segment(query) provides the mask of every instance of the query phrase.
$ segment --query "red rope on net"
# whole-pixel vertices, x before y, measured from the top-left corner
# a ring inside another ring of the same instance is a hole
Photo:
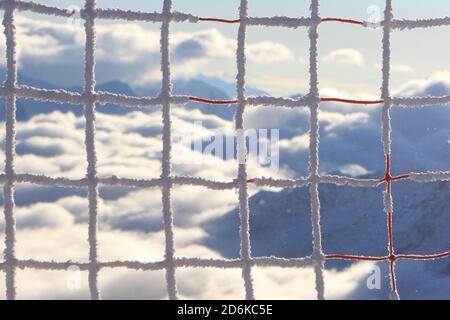
[[[334,18],[329,17],[325,18],[321,18],[320,23],[331,22],[336,22],[348,24],[352,24],[364,26],[365,22],[363,21],[350,19]],[[205,17],[201,17],[197,20],[204,22],[214,22],[230,24],[236,24],[241,22],[241,20],[239,19],[229,19],[215,18]]]
[[[382,100],[354,100],[350,99],[332,98],[321,98],[320,101],[323,102],[334,102],[352,104],[361,104],[363,105],[380,104],[385,102]]]
[[[321,21],[321,23],[326,22],[337,22],[349,24],[353,24],[360,25],[364,26],[365,25],[364,21],[355,20],[351,19],[331,18],[322,18]]]
[[[240,19],[232,20],[227,19],[213,18],[199,18],[199,21],[212,22],[226,23],[230,24],[239,23],[242,21]]]
[[[433,260],[441,258],[449,257],[450,255],[450,251],[449,251],[441,253],[432,255],[397,255],[397,259],[420,260]]]
[[[383,179],[379,180],[379,184],[386,183],[387,185],[387,190],[385,190],[389,193],[391,193],[391,187],[392,181],[396,181],[408,179],[411,176],[407,175],[393,176],[391,174],[391,159],[390,155],[387,155],[386,160],[386,171],[385,176]]]
[[[334,98],[320,98],[321,103],[322,102],[334,102],[352,104],[371,105],[384,103],[384,101],[382,100],[354,100],[350,99]],[[208,99],[191,96],[187,98],[191,101],[207,104],[219,105],[232,104],[237,104],[239,100],[220,100]]]
[[[191,101],[207,104],[220,105],[236,104],[239,102],[236,100],[215,100],[200,98],[191,96],[189,99]]]

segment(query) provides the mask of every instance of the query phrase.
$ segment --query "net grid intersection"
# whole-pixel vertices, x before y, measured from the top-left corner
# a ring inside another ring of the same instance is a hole
[[[311,16],[298,18],[282,17],[248,17],[248,0],[240,0],[239,19],[232,20],[198,16],[172,11],[172,0],[163,0],[163,9],[161,13],[96,8],[96,0],[87,0],[79,16],[83,19],[86,38],[84,72],[85,82],[83,94],[56,89],[50,90],[17,84],[16,37],[14,18],[15,11],[25,11],[68,18],[74,15],[73,11],[26,1],[1,0],[0,9],[4,11],[3,24],[6,41],[6,55],[7,77],[0,94],[5,100],[6,115],[5,156],[5,172],[0,175],[4,196],[5,238],[4,262],[0,262],[0,270],[6,273],[6,298],[12,300],[16,298],[16,269],[65,270],[74,265],[89,272],[88,280],[91,299],[101,299],[98,283],[98,272],[104,268],[126,268],[136,270],[165,270],[167,289],[169,299],[177,299],[176,268],[241,268],[246,300],[255,299],[252,272],[253,266],[291,268],[313,267],[315,273],[317,298],[325,299],[325,284],[322,271],[326,260],[389,261],[391,298],[398,299],[395,264],[399,259],[414,260],[433,260],[450,256],[450,251],[429,255],[405,255],[395,254],[393,235],[392,216],[393,212],[392,183],[401,180],[410,180],[420,182],[450,181],[450,172],[430,172],[412,173],[396,176],[391,176],[391,126],[390,111],[392,107],[414,108],[450,103],[450,96],[434,97],[391,97],[389,92],[390,64],[390,35],[393,29],[397,30],[443,26],[450,26],[450,17],[418,20],[394,20],[392,12],[392,0],[386,0],[384,19],[378,24],[383,30],[383,80],[380,100],[353,100],[319,96],[317,50],[319,25],[328,22],[344,23],[367,27],[372,24],[362,21],[330,17],[322,19],[319,14],[319,0],[311,0]],[[292,108],[305,107],[310,109],[310,176],[294,179],[249,178],[247,173],[245,137],[239,134],[237,139],[239,164],[238,176],[234,181],[223,182],[193,177],[175,177],[171,175],[171,104],[187,104],[189,101],[217,105],[236,104],[235,129],[243,133],[245,108],[249,106],[267,106]],[[17,260],[15,253],[14,185],[18,183],[27,183],[42,186],[83,187],[88,188],[89,214],[88,236],[89,248],[89,262],[83,263],[28,260]],[[56,103],[67,103],[84,106],[87,173],[85,178],[78,180],[48,177],[43,175],[17,174],[14,168],[16,131],[16,98],[23,98]],[[210,22],[239,24],[237,44],[237,100],[211,100],[199,97],[172,95],[171,86],[169,36],[171,22]],[[163,216],[165,239],[165,259],[157,262],[123,261],[100,262],[97,258],[98,189],[99,185],[144,188],[159,187],[162,191]],[[156,97],[136,97],[95,90],[95,22],[100,19],[161,23],[161,61],[162,83],[160,95]],[[152,180],[120,178],[115,176],[101,178],[97,176],[97,159],[95,147],[95,105],[112,103],[134,108],[162,105],[163,137],[162,173],[161,178]],[[356,104],[382,104],[382,139],[386,161],[386,176],[382,179],[360,179],[334,175],[319,174],[319,111],[321,102],[330,102]],[[240,233],[241,255],[240,259],[208,259],[175,257],[171,193],[173,185],[185,185],[200,186],[216,190],[237,189],[239,194]],[[375,187],[385,183],[384,200],[388,234],[387,255],[379,257],[331,254],[323,254],[321,242],[319,184],[347,185],[357,187]],[[248,25],[292,28],[309,27],[310,53],[310,93],[298,99],[265,96],[245,97],[246,59],[245,51],[246,31]],[[248,184],[265,187],[288,188],[309,186],[311,198],[311,217],[313,233],[313,255],[301,258],[251,257]]]

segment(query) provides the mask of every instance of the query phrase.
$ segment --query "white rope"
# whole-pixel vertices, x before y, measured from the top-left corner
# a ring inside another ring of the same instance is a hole
[[[10,178],[4,174],[0,174],[0,183],[3,184],[10,180],[19,183],[23,183],[44,186],[57,186],[73,188],[88,187],[90,182],[86,178],[77,180],[60,177],[49,177],[44,175],[22,174],[16,174]],[[163,179],[143,179],[121,178],[113,176],[105,178],[97,178],[98,185],[108,186],[129,187],[138,189],[157,188],[163,186]],[[170,179],[173,185],[186,186],[196,186],[203,187],[214,190],[231,190],[237,188],[239,184],[237,180],[229,182],[218,181],[195,177],[171,177]],[[375,179],[357,179],[343,176],[327,175],[323,175],[318,177],[319,184],[333,184],[341,186],[345,185],[355,187],[375,187],[379,185],[379,180]],[[261,187],[286,188],[297,188],[307,186],[310,182],[310,178],[305,177],[297,179],[276,179],[263,177],[254,180],[255,185]],[[450,172],[424,172],[422,173],[408,173],[409,180],[425,183],[444,181],[450,181]]]
[[[334,184],[340,186],[344,186],[344,185],[348,186],[357,187],[375,187],[379,185],[379,180],[375,179],[359,179],[347,177],[332,175],[324,175],[319,177],[319,183],[323,184],[325,183],[330,184]]]
[[[89,272],[89,287],[92,300],[100,300],[100,293],[98,287],[98,270],[96,266],[97,260],[97,236],[98,220],[98,199],[97,166],[97,160],[95,144],[95,101],[92,97],[95,91],[95,19],[94,12],[96,0],[86,0],[85,5],[85,12],[87,13],[85,21],[86,44],[85,53],[85,83],[84,94],[86,98],[84,107],[86,124],[85,133],[85,140],[88,166],[87,170],[89,209],[89,228],[88,232],[89,250],[89,258],[91,265]]]
[[[12,179],[15,173],[14,165],[15,155],[15,130],[16,120],[15,116],[16,108],[16,97],[11,90],[6,97],[6,126],[5,149],[5,173],[6,179],[4,187],[4,198],[5,236],[5,243],[4,256],[6,264],[6,295],[8,300],[14,300],[16,295],[15,280],[15,245],[16,239],[15,235],[14,200],[14,182]],[[13,6],[14,0],[9,0],[5,9],[3,23],[6,40],[7,76],[5,84],[6,88],[10,89],[15,87],[17,80],[16,43]]]
[[[428,96],[422,97],[413,97],[403,98],[399,97],[397,98],[395,97],[391,99],[392,103],[392,106],[407,107],[421,107],[438,105],[442,105],[449,104],[450,102],[450,94],[449,96],[435,97]]]
[[[272,26],[292,28],[297,28],[301,26],[311,26],[311,18],[298,18],[280,17],[250,17],[245,20],[248,25],[259,26]]]
[[[179,268],[208,268],[231,269],[242,268],[242,260],[238,259],[211,259],[189,258],[176,258],[174,261],[175,266]],[[298,268],[311,267],[315,265],[315,261],[311,257],[299,258],[293,258],[289,259],[274,257],[256,257],[249,260],[251,265],[265,268],[269,267],[292,268]],[[90,270],[93,264],[70,261],[61,262],[49,261],[41,261],[30,259],[28,260],[20,260],[16,261],[16,267],[20,269],[51,270],[66,270],[72,266],[77,266],[82,270]],[[152,262],[130,261],[121,261],[99,262],[95,264],[96,269],[121,268],[125,268],[131,270],[152,271],[165,270],[167,267],[167,262],[165,261]],[[0,263],[0,270],[7,270],[7,263]]]
[[[169,17],[170,21],[179,22],[189,22],[194,23],[198,22],[199,18],[190,14],[181,13],[177,12],[170,12],[169,14],[153,13],[145,13],[141,12],[125,11],[118,9],[97,9],[97,16],[99,19],[116,20],[136,21],[155,22],[164,22],[165,17]]]
[[[383,52],[382,59],[383,57],[382,70],[382,98],[384,101],[384,105],[382,115],[382,140],[384,148],[385,156],[390,156],[391,136],[391,132],[390,111],[391,103],[389,90],[390,74],[390,34],[391,30],[390,23],[392,16],[391,0],[386,0],[385,21],[388,21],[384,24],[383,31],[383,41],[382,39]]]
[[[17,97],[31,99],[38,101],[52,102],[54,103],[79,105],[84,103],[86,99],[82,94],[61,89],[45,89],[22,85],[16,85],[12,90],[5,87],[0,88],[0,95],[5,97],[12,93]],[[88,99],[94,99],[94,102],[101,105],[112,104],[133,108],[141,108],[161,105],[162,101],[160,97],[137,97],[109,92],[98,91],[91,95]],[[263,96],[247,97],[245,100],[246,106],[265,106],[287,108],[298,108],[309,107],[313,99],[308,95],[297,99]],[[392,103],[391,107],[418,108],[437,105],[446,105],[450,104],[450,96],[434,97],[426,96],[424,97],[395,97],[391,98]],[[190,100],[190,96],[180,95],[170,96],[170,104],[187,104]]]
[[[388,214],[388,212],[393,212],[393,204],[392,197],[391,193],[385,192],[383,192],[384,206],[385,213]]]
[[[260,106],[283,107],[286,108],[305,107],[309,106],[312,100],[310,96],[305,96],[297,100],[286,98],[282,98],[263,96],[258,97],[249,97],[245,100],[247,105]]]
[[[242,260],[242,272],[245,286],[246,300],[254,300],[254,292],[250,261],[251,257],[250,231],[249,218],[248,187],[247,179],[246,160],[247,154],[244,130],[245,93],[246,59],[245,51],[246,33],[247,24],[245,23],[248,12],[248,4],[247,0],[241,0],[240,5],[240,12],[239,14],[241,21],[238,32],[237,61],[237,89],[238,105],[235,116],[235,126],[237,137],[237,151],[239,163],[238,174],[239,203],[240,225],[240,252]]]
[[[171,172],[171,116],[170,112],[171,106],[170,102],[171,88],[170,67],[169,44],[169,36],[172,2],[171,0],[164,0],[163,13],[163,21],[161,29],[161,60],[162,82],[162,88],[160,96],[162,100],[163,112],[163,143],[162,166],[162,173],[161,177],[163,181],[162,192],[162,197],[165,237],[166,241],[165,258],[167,263],[166,268],[166,276],[169,299],[173,300],[177,298],[177,293],[175,273],[174,252],[173,216],[171,198],[172,181],[170,180]]]
[[[449,181],[450,179],[450,172],[428,172],[426,173],[413,173],[409,174],[410,179],[413,180],[417,182],[432,182],[445,181]]]
[[[318,65],[317,58],[318,26],[320,22],[319,13],[319,0],[312,0],[310,8],[312,24],[309,30],[310,46],[310,95],[313,99],[310,105],[310,168],[309,166],[310,176],[311,216],[313,232],[313,257],[315,261],[314,271],[315,271],[315,284],[318,300],[324,300],[324,289],[323,268],[324,262],[321,241],[320,218],[320,203],[318,186],[319,186],[318,176],[319,174],[319,121],[318,116],[320,101],[318,87]]]
[[[391,23],[391,28],[396,29],[403,30],[405,29],[424,28],[443,26],[447,26],[450,25],[450,17],[446,17],[442,18],[431,19],[415,20],[393,20]]]
[[[69,17],[73,15],[73,12],[69,10],[46,6],[41,4],[39,4],[32,2],[18,1],[14,1],[13,8],[19,11],[28,11],[40,14],[50,15],[64,17]],[[6,8],[10,7],[8,3],[10,0],[0,1],[0,8]]]
[[[324,299],[323,263],[325,259],[321,246],[319,184],[347,185],[357,187],[377,187],[380,182],[374,179],[358,179],[334,175],[319,175],[319,125],[318,116],[320,99],[318,90],[317,57],[318,26],[321,22],[319,14],[319,0],[311,0],[311,18],[265,17],[256,18],[247,16],[247,0],[241,0],[237,56],[237,109],[235,118],[238,141],[239,175],[234,181],[223,182],[200,178],[171,176],[171,104],[185,104],[192,100],[190,96],[171,96],[169,45],[170,21],[200,23],[199,17],[171,11],[172,0],[164,0],[163,13],[151,13],[127,11],[116,9],[96,9],[94,0],[87,0],[81,16],[85,21],[86,42],[85,55],[85,89],[83,94],[59,89],[50,90],[21,85],[17,85],[17,69],[15,51],[15,28],[13,16],[13,9],[70,18],[75,12],[25,1],[3,0],[0,4],[0,9],[4,10],[3,22],[7,49],[7,79],[0,91],[6,102],[5,173],[0,175],[0,183],[4,184],[4,210],[6,230],[4,260],[0,267],[6,274],[7,299],[16,299],[15,284],[15,270],[27,268],[45,270],[66,270],[69,266],[76,265],[89,272],[89,286],[92,299],[100,299],[97,281],[99,269],[120,267],[136,270],[166,270],[167,287],[169,299],[177,299],[177,293],[175,272],[176,267],[197,268],[241,268],[244,281],[247,299],[255,299],[251,270],[252,266],[291,268],[314,267],[318,299]],[[313,253],[310,257],[287,259],[275,257],[251,257],[248,186],[246,163],[246,148],[243,136],[244,122],[244,111],[247,106],[271,106],[287,108],[309,107],[311,111],[310,150],[310,176],[297,179],[256,178],[251,181],[257,186],[279,188],[310,187],[313,234]],[[89,189],[89,263],[24,260],[15,259],[14,187],[15,183],[29,183],[42,186],[85,187]],[[84,105],[86,122],[86,149],[88,165],[86,178],[78,180],[29,174],[15,174],[14,169],[15,145],[15,113],[17,97],[49,102]],[[162,188],[164,227],[166,242],[165,260],[156,262],[122,261],[101,262],[97,260],[97,210],[99,185],[141,188]],[[161,33],[161,55],[162,85],[160,97],[136,97],[108,92],[95,92],[95,19],[105,19],[133,21],[162,22]],[[106,178],[97,178],[95,143],[95,104],[113,104],[131,107],[163,106],[163,144],[162,173],[160,179],[132,179],[113,176]],[[171,192],[173,185],[201,186],[216,190],[239,189],[239,199],[241,254],[240,259],[219,259],[175,258]],[[310,94],[296,99],[269,97],[245,97],[245,49],[247,25],[276,26],[292,28],[309,27],[310,47]],[[390,154],[391,136],[391,125],[389,111],[391,107],[421,107],[442,104],[450,104],[450,96],[436,97],[390,97],[389,88],[390,48],[390,33],[392,29],[425,28],[450,24],[450,18],[422,20],[393,20],[391,0],[386,0],[385,19],[382,23],[383,29],[383,74],[382,97],[385,102],[382,115],[382,140],[386,155]],[[407,179],[420,182],[450,181],[450,172],[409,173]],[[386,212],[393,212],[392,194],[384,192],[384,206]],[[392,291],[391,298],[399,298],[397,291]]]

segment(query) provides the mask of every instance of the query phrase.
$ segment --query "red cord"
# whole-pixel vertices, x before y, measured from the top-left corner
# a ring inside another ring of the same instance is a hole
[[[321,98],[320,101],[323,102],[336,102],[352,104],[361,104],[365,105],[374,104],[380,104],[385,102],[382,100],[368,101],[370,100],[355,100],[336,98]]]
[[[366,104],[364,105],[373,104],[380,104],[384,102],[383,100],[374,100],[376,101],[368,100],[353,100],[337,98],[321,98],[320,101],[323,102],[336,102],[352,104]],[[210,104],[222,105],[227,104],[237,104],[239,100],[213,100],[190,96],[189,100],[201,103]]]
[[[232,20],[225,19],[213,18],[199,18],[199,21],[217,22],[224,23],[234,24],[235,23],[240,23],[241,21],[240,19]]]
[[[362,21],[349,19],[331,18],[322,18],[321,20],[321,24],[323,22],[339,22],[344,23],[355,24],[364,26],[364,22]]]
[[[364,26],[364,21],[355,20],[351,19],[331,18],[322,18],[320,22],[322,23],[325,22],[338,22],[343,23],[360,25]],[[242,21],[239,19],[235,19],[235,20],[216,18],[201,17],[197,20],[201,21],[210,22],[215,22],[233,24],[239,23]]]
[[[392,177],[390,171],[391,171],[391,167],[390,163],[391,163],[390,159],[391,159],[390,155],[387,155],[386,160],[386,171],[385,176],[383,179],[379,180],[379,184],[386,183],[387,185],[387,192],[390,193],[391,193],[391,185],[392,181],[396,181],[408,179],[411,176],[407,175],[403,175],[397,176]]]
[[[198,102],[208,104],[223,105],[232,104],[236,104],[239,102],[236,100],[214,100],[206,99],[195,97],[189,97],[189,100],[196,102]]]
[[[390,269],[391,285],[392,291],[396,293],[397,291],[396,277],[395,270],[395,258],[394,260],[390,260]]]
[[[389,251],[389,260],[392,262],[396,260],[396,258],[394,254],[393,241],[393,224],[392,213],[390,210],[388,213],[388,233]]]
[[[450,256],[450,251],[446,251],[448,252],[445,252],[433,255],[398,255],[397,258],[398,259],[420,260],[432,260],[446,257]]]

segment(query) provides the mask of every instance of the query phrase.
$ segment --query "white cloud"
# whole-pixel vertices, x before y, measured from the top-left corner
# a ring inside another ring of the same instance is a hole
[[[414,72],[414,68],[409,65],[401,64],[392,64],[391,66],[391,70],[395,72],[402,73],[409,73]]]
[[[294,56],[293,52],[287,47],[279,43],[271,41],[264,41],[256,43],[247,45],[246,51],[247,53],[248,59],[258,63],[267,63],[285,61],[293,60]]]
[[[411,73],[415,71],[413,67],[409,65],[403,64],[391,64],[391,71],[399,73]],[[374,67],[379,70],[381,70],[382,66],[381,64],[375,64],[375,66]]]
[[[21,72],[31,77],[57,84],[61,86],[78,86],[82,83],[85,36],[83,28],[61,23],[33,19],[18,14],[17,19],[17,48]],[[136,23],[116,23],[114,24],[97,24],[96,29],[97,34],[96,59],[96,76],[99,83],[115,80],[119,79],[132,85],[142,85],[159,81],[161,77],[160,70],[160,30],[147,29]],[[192,32],[176,32],[171,35],[172,72],[175,77],[190,77],[206,71],[214,74],[235,68],[236,40],[225,35],[217,29],[208,29]],[[291,60],[294,54],[285,46],[279,43],[271,41],[262,41],[247,45],[248,60],[259,62],[274,62]],[[4,44],[4,36],[0,34],[0,42]]]
[[[16,211],[16,223],[18,228],[21,229],[60,228],[64,227],[73,223],[73,217],[69,211],[56,204],[44,203],[38,203],[27,207],[19,207]],[[0,223],[0,229],[4,229],[4,222],[3,219]]]
[[[295,153],[296,152],[309,150],[309,146],[310,142],[309,134],[302,134],[304,135],[297,136],[291,139],[287,139],[283,140],[280,141],[280,148],[282,148],[286,150],[286,152],[291,152]]]
[[[176,33],[171,37],[173,45],[173,54],[175,58],[180,60],[191,59],[206,58],[204,57],[221,59],[224,58],[235,58],[236,41],[223,35],[218,29],[208,29],[192,33]]]
[[[432,95],[441,95],[446,93],[436,93],[434,94],[425,92],[428,90],[438,87],[445,90],[450,88],[450,69],[445,69],[440,71],[439,71],[432,74],[426,78],[412,79],[403,84],[397,89],[392,93],[396,96],[411,96],[423,94]]]
[[[363,67],[365,63],[363,54],[359,51],[355,49],[343,48],[344,49],[339,49],[332,51],[324,56],[322,59],[323,62],[329,63],[348,64],[352,64],[361,67]]]
[[[344,128],[351,129],[359,126],[360,127],[370,122],[371,121],[369,113],[363,112],[355,112],[344,114],[337,112],[321,111],[319,115],[319,119],[325,123],[325,131],[330,132],[337,128]]]
[[[87,232],[87,224],[76,225],[60,225],[56,228],[26,230],[19,228],[17,232],[18,239],[22,239],[17,246],[17,256],[22,259],[30,258],[45,260],[86,262],[88,257]],[[74,269],[59,271],[42,271],[25,269],[18,272],[16,276],[19,299],[89,299],[88,275],[86,271],[79,272]],[[242,282],[242,273],[240,269],[221,269],[207,268],[193,269],[177,268],[176,273],[180,298],[189,299],[243,299],[245,294]],[[99,274],[99,285],[103,299],[167,299],[165,271],[137,271],[118,268],[101,270]],[[98,251],[100,261],[111,261],[115,259],[145,261],[159,261],[163,258],[165,241],[163,232],[152,234],[138,234],[113,230],[100,230]],[[253,273],[256,296],[260,299],[315,299],[314,271],[310,268],[290,269],[268,268],[253,268]],[[327,298],[343,298],[353,292],[366,277],[368,263],[362,263],[340,271],[332,270],[324,270],[327,286]],[[184,237],[185,244],[177,248],[177,257],[193,257],[223,259],[220,255],[204,246],[193,244],[197,236],[191,230],[175,229],[176,240]],[[0,294],[4,297],[4,287],[1,283]],[[0,237],[5,235],[0,232]]]
[[[366,175],[370,173],[372,173],[362,166],[357,164],[349,164],[341,167],[340,168],[340,172],[345,175],[351,176],[352,177],[356,177]]]

